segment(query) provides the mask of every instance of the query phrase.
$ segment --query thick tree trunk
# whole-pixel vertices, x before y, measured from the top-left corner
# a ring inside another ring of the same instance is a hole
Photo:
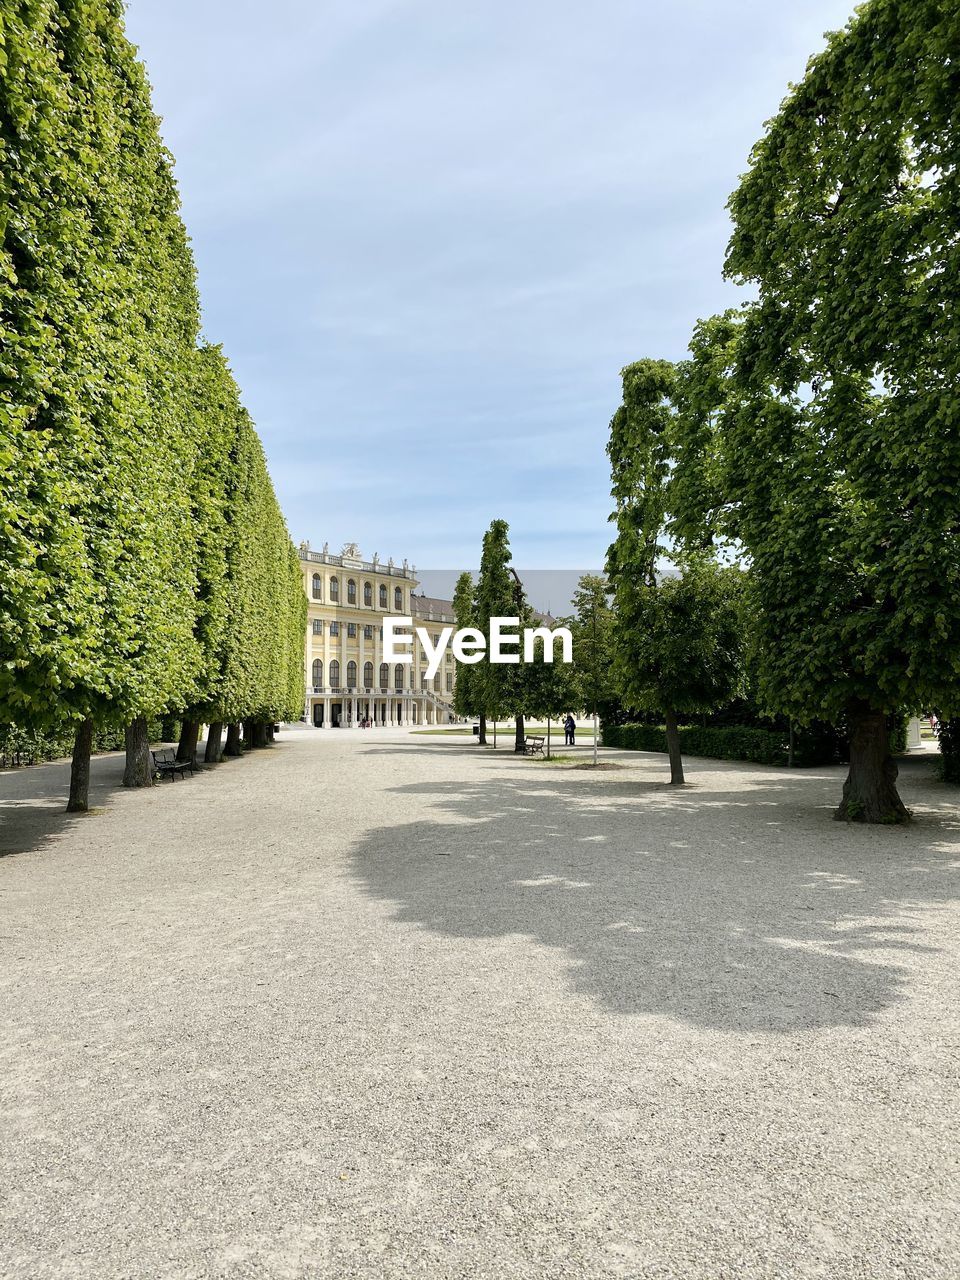
[[[253,721],[253,734],[252,745],[257,748],[264,748],[268,746],[267,723],[263,721]]]
[[[208,727],[204,759],[205,764],[216,764],[221,762],[221,743],[223,726],[221,722],[213,722]]]
[[[241,729],[239,721],[227,725],[227,731],[226,742],[223,755],[232,758],[238,757],[242,754],[241,737]]]
[[[196,754],[200,728],[199,722],[192,720],[184,720],[182,724],[181,733],[176,755],[176,759],[181,762],[196,763]]]
[[[524,718],[523,714],[516,717],[515,754],[523,754],[525,737]]]
[[[275,740],[274,722],[269,722],[266,726],[266,737],[267,745],[272,745]]]
[[[855,702],[847,708],[850,760],[848,776],[844,785],[841,803],[833,816],[840,821],[887,824],[908,822],[911,816],[899,796],[896,786],[898,769],[889,751],[889,733],[886,716],[863,702]]]
[[[255,722],[251,717],[243,720],[242,724],[243,730],[243,745],[244,749],[249,750],[253,749],[258,745],[255,739]]]
[[[79,724],[76,731],[71,767],[69,794],[67,812],[88,812],[90,771],[90,762],[93,734],[93,721],[87,718]]]
[[[685,782],[679,736],[677,716],[673,709],[666,709],[665,714],[666,734],[671,776],[670,781],[672,785],[683,785]]]
[[[148,725],[146,717],[139,716],[125,726],[125,742],[126,758],[123,785],[130,788],[148,787],[153,785],[153,772],[151,765]]]
[[[486,728],[486,716],[482,713],[479,717],[479,730],[478,745],[487,745]]]

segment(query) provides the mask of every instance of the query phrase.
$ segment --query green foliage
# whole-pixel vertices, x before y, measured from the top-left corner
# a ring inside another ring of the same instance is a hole
[[[855,704],[891,712],[904,705],[960,706],[960,400],[956,393],[960,371],[960,189],[956,140],[960,129],[960,87],[956,59],[960,30],[957,7],[927,0],[871,0],[810,65],[753,152],[750,170],[730,202],[735,224],[727,261],[727,273],[756,287],[760,294],[724,339],[699,331],[723,372],[712,404],[680,405],[698,474],[717,477],[713,523],[741,543],[751,558],[754,629],[761,657],[763,694],[771,706],[797,717],[834,719]],[[698,385],[707,383],[703,353],[692,352]],[[689,523],[691,503],[685,500],[678,527]]]
[[[960,719],[956,718],[945,720],[938,719],[937,730],[941,755],[939,765],[940,776],[945,781],[951,783],[960,783]]]
[[[690,726],[679,728],[680,747],[685,754],[707,758],[746,761],[769,765],[787,765],[789,757],[788,731],[784,729],[767,729],[737,725],[721,726]],[[667,751],[666,730],[661,726],[642,724],[603,725],[603,742],[605,746],[662,753]],[[800,732],[796,735],[794,747],[794,763],[799,766],[812,766],[836,763],[835,743],[819,736]]]
[[[26,729],[14,724],[1,724],[0,729],[0,768],[5,768],[31,765],[68,758],[72,753],[74,742],[74,730],[68,726],[49,730]],[[107,725],[93,736],[93,753],[123,750],[125,745],[124,728],[120,725]],[[159,719],[148,721],[148,734],[150,742],[173,741],[179,736],[179,725],[175,721],[172,726]]]
[[[121,7],[113,0],[37,0],[0,9],[0,546],[0,712],[31,731],[59,732],[64,720],[90,718],[100,726],[187,705],[298,716],[302,709],[304,599],[299,572],[252,426],[240,410],[235,388],[216,348],[197,349],[199,311],[194,270],[169,161],[151,108],[145,74],[123,32]],[[231,563],[233,525],[249,554]],[[230,647],[239,633],[253,651],[239,660]]]
[[[496,518],[484,536],[479,575],[476,587],[474,615],[477,627],[489,638],[491,617],[518,616],[517,584],[510,571],[511,556],[507,522]],[[476,711],[495,718],[503,717],[514,705],[513,689],[516,679],[510,665],[489,662],[489,642],[483,660],[473,667]]]
[[[743,575],[736,569],[723,569],[704,557],[687,561],[679,577],[665,578],[654,587],[620,571],[615,581],[617,612],[613,635],[613,673],[625,702],[647,710],[674,710],[681,716],[707,711],[729,699],[737,688],[742,666],[741,618],[739,608]]]
[[[737,569],[722,569],[705,554],[690,551],[681,565],[681,577],[657,580],[657,563],[666,550],[661,541],[669,513],[672,462],[675,452],[677,370],[668,362],[643,360],[623,370],[623,402],[611,422],[609,445],[617,536],[608,553],[607,573],[614,595],[615,614],[612,630],[612,677],[622,698],[632,707],[683,714],[708,710],[732,696],[740,676],[742,621],[738,613],[743,578]]]
[[[573,670],[577,685],[576,695],[568,702],[568,708],[584,708],[605,717],[617,700],[618,692],[613,672],[615,616],[610,600],[610,588],[604,576],[582,575],[573,598],[575,613],[568,623],[573,639]]]
[[[454,692],[454,709],[457,715],[465,718],[481,714],[482,708],[475,665],[460,663],[458,667]],[[476,613],[475,586],[472,575],[467,571],[458,576],[453,599],[453,607],[457,630],[476,627]]]

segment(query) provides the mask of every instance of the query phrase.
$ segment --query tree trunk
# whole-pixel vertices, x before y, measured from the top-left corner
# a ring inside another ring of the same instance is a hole
[[[123,783],[124,787],[135,788],[153,786],[153,780],[151,764],[148,725],[146,717],[138,716],[125,726],[125,739],[126,759]]]
[[[181,762],[196,763],[196,753],[200,727],[199,722],[185,719],[182,723],[181,733],[176,755],[176,759]]]
[[[275,740],[274,722],[268,722],[266,726],[266,737],[267,745],[272,745]]]
[[[253,721],[252,730],[252,745],[256,748],[264,748],[268,746],[267,725],[265,721]]]
[[[209,764],[218,764],[221,760],[221,743],[223,726],[221,722],[212,722],[208,727],[204,763]]]
[[[551,754],[551,719],[548,715],[546,727],[547,728],[546,739],[546,758],[549,759]]]
[[[515,751],[516,754],[523,754],[525,737],[524,720],[523,714],[516,716]]]
[[[234,722],[227,725],[227,731],[226,742],[223,755],[232,758],[239,757],[242,753],[240,730],[240,722]]]
[[[672,785],[683,785],[685,782],[681,752],[677,718],[676,712],[672,709],[666,709],[665,714],[666,734],[671,776],[670,781]]]
[[[487,745],[486,730],[486,716],[482,713],[479,717],[479,730],[478,745]]]
[[[889,751],[889,731],[885,714],[870,707],[865,702],[859,701],[847,707],[847,714],[850,755],[849,773],[844,785],[841,803],[833,816],[840,821],[887,824],[908,822],[911,816],[899,796],[896,786],[898,769]]]
[[[244,749],[249,750],[253,749],[258,745],[255,739],[255,722],[251,717],[243,720],[242,724],[243,728],[243,745]]]
[[[88,812],[90,770],[90,762],[93,734],[93,721],[85,718],[77,727],[72,757],[69,794],[67,812]]]

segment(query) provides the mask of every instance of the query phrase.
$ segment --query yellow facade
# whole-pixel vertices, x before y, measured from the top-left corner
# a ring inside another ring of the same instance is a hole
[[[427,659],[415,634],[412,646],[413,664],[383,663],[383,618],[388,615],[412,616],[415,625],[427,628],[434,642],[442,626],[454,625],[451,602],[417,595],[415,570],[406,563],[363,559],[354,543],[345,545],[340,554],[330,554],[327,544],[318,552],[303,542],[299,551],[308,605],[306,644],[306,720],[318,728],[349,727],[368,722],[372,725],[448,724],[454,720],[452,705],[456,665],[449,650],[438,674],[428,682],[425,675]]]

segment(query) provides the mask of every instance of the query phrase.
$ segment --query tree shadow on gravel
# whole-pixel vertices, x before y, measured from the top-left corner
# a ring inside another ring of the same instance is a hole
[[[69,814],[65,812],[69,791],[70,761],[58,761],[3,771],[0,775],[0,858],[53,847],[64,834],[96,814],[96,810],[107,805],[114,794],[121,790],[125,756],[121,753],[109,753],[92,757],[89,798],[90,812],[86,814]]]
[[[943,792],[919,782],[932,801],[911,828],[847,827],[830,821],[840,771],[814,775],[758,769],[739,790],[715,789],[708,773],[697,761],[696,785],[681,792],[645,778],[525,770],[512,779],[493,768],[478,782],[415,783],[390,789],[399,797],[423,796],[424,819],[373,832],[352,850],[352,872],[366,894],[394,905],[396,919],[449,936],[473,940],[526,935],[565,954],[573,987],[616,1013],[666,1015],[704,1028],[789,1034],[806,1028],[869,1026],[883,1010],[908,996],[917,954],[929,953],[921,912],[960,897],[960,814]]]

